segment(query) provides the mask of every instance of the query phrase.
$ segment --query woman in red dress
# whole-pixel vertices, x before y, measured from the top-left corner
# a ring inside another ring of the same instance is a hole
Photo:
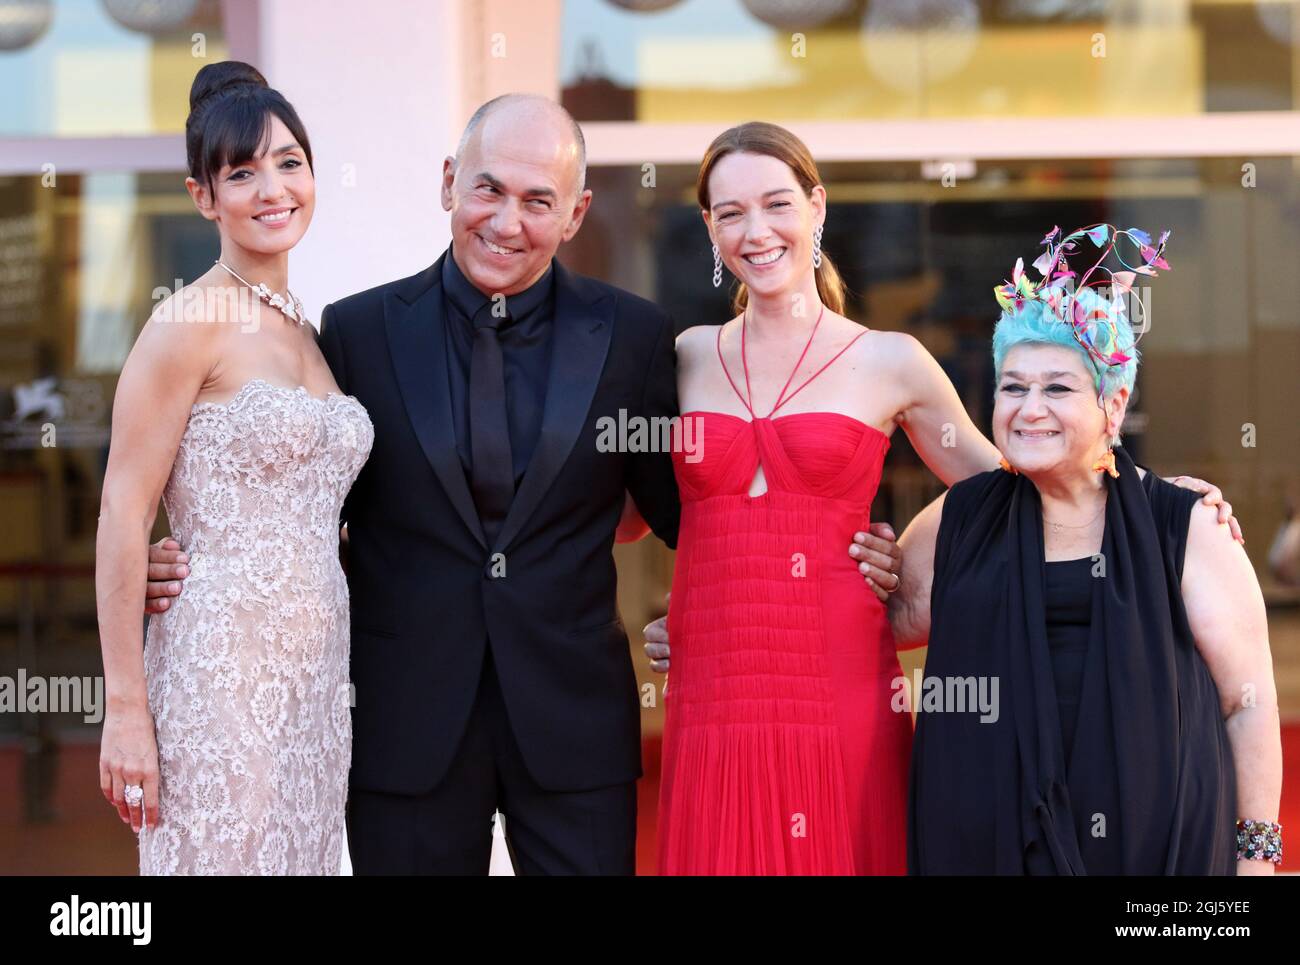
[[[735,318],[724,325],[689,328],[677,341],[682,421],[691,420],[695,445],[673,447],[683,509],[668,623],[673,646],[671,684],[667,689],[659,827],[659,870],[665,874],[905,874],[906,794],[912,724],[885,607],[864,581],[848,552],[855,532],[866,530],[891,432],[901,426],[927,465],[947,484],[999,466],[999,453],[974,427],[952,385],[926,350],[909,334],[871,331],[844,317],[843,284],[820,244],[827,197],[813,160],[800,139],[776,125],[752,122],[726,131],[709,146],[696,189],[716,258],[740,280]],[[877,574],[884,590],[895,588],[893,575]]]

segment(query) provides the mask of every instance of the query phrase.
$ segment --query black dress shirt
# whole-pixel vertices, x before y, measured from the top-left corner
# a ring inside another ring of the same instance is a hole
[[[526,290],[506,297],[507,320],[498,330],[502,353],[513,475],[517,488],[529,464],[537,442],[547,390],[554,319],[554,270],[549,265],[545,275]],[[474,334],[473,317],[481,310],[490,310],[491,298],[475,287],[461,272],[449,247],[442,269],[449,383],[457,448],[467,477],[472,471],[468,398],[471,360]]]

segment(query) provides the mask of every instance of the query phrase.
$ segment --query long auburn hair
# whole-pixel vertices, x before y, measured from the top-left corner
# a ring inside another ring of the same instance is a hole
[[[776,158],[789,166],[805,195],[810,197],[813,188],[822,182],[817,167],[808,148],[795,134],[784,128],[768,122],[752,121],[732,127],[716,137],[707,150],[701,163],[697,183],[697,197],[702,210],[710,209],[709,180],[714,167],[723,158],[734,153],[752,153]],[[827,254],[823,250],[820,268],[815,269],[817,291],[822,303],[833,312],[842,315],[845,309],[845,287],[840,274]],[[743,312],[748,300],[747,286],[740,282],[733,295],[733,311]]]

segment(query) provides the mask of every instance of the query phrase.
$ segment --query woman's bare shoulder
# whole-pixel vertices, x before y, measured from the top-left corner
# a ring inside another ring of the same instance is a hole
[[[905,382],[914,375],[923,371],[920,365],[927,356],[926,348],[913,336],[904,332],[873,329],[867,329],[845,353],[855,369],[864,372],[873,378],[890,383],[900,380]]]
[[[927,351],[916,337],[906,332],[877,329],[868,329],[866,334],[857,343],[875,354],[898,360]]]
[[[191,283],[180,288],[157,301],[138,336],[137,345],[164,347],[168,350],[195,352],[215,352],[230,328],[239,325],[217,324],[224,321],[238,322],[238,317],[229,317],[233,307],[226,304],[226,293],[203,284]]]
[[[679,334],[676,339],[676,350],[679,363],[693,361],[708,353],[714,352],[718,336],[719,326],[715,324],[701,324],[686,329]]]

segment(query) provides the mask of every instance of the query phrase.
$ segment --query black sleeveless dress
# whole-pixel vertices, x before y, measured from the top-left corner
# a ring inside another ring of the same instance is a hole
[[[1068,767],[1077,720],[1090,637],[1094,560],[1090,556],[1079,559],[1047,562],[1045,592],[1046,629],[1063,743]]]
[[[1108,493],[1102,551],[1096,558],[1044,563],[1040,498],[1029,479],[996,469],[956,484],[947,495],[936,546],[931,635],[925,671],[926,681],[983,680],[998,698],[996,716],[946,708],[919,714],[910,775],[908,845],[911,874],[1235,874],[1236,789],[1232,758],[1216,687],[1194,643],[1182,601],[1180,584],[1190,513],[1200,496],[1166,483],[1150,471],[1140,479],[1130,456],[1116,448],[1117,479],[1105,478]]]

